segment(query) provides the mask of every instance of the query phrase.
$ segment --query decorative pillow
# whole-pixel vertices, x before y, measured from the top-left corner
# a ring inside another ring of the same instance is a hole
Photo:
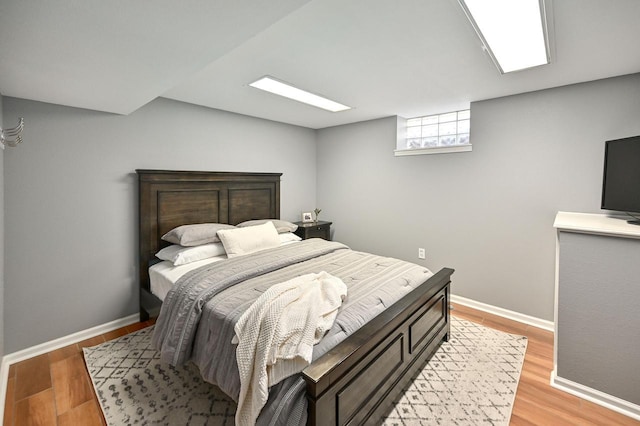
[[[194,246],[221,241],[220,240],[216,232],[222,229],[231,229],[236,228],[232,225],[215,223],[204,223],[198,224],[183,225],[175,228],[162,236],[162,239],[171,243],[186,246]]]
[[[240,228],[259,225],[269,222],[273,223],[278,233],[294,232],[298,227],[296,224],[284,220],[274,219],[262,219],[258,220],[251,220],[243,222],[236,226]]]
[[[177,245],[173,245],[166,247],[159,251],[156,255],[159,259],[170,261],[176,266],[185,264],[205,259],[212,257],[224,255],[225,251],[223,244],[220,242],[216,242],[192,247],[188,247]]]
[[[295,242],[300,241],[303,239],[297,235],[293,233],[288,232],[286,233],[282,233],[278,235],[281,243],[282,244],[290,242]]]
[[[261,225],[250,226],[243,228],[219,230],[218,235],[222,243],[229,258],[243,255],[270,248],[280,246],[280,240],[275,227],[271,221]]]

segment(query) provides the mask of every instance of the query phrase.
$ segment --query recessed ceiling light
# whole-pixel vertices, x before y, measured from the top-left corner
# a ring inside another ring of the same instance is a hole
[[[312,93],[300,89],[277,80],[268,76],[266,76],[250,84],[250,86],[263,90],[304,103],[333,112],[337,112],[351,109],[351,107],[344,105]]]
[[[494,62],[501,72],[505,73],[533,67],[549,63],[548,40],[544,0],[459,0],[460,4]]]

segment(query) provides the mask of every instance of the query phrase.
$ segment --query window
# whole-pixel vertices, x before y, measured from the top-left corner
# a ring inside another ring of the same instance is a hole
[[[408,155],[471,151],[470,136],[470,109],[409,119],[406,122],[406,132],[403,138],[399,138],[395,155]]]

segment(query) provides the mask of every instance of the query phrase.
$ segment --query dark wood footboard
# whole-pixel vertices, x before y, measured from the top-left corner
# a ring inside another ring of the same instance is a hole
[[[388,413],[405,386],[409,384],[415,375],[427,362],[443,342],[448,340],[450,331],[449,314],[449,288],[452,269],[444,268],[337,346],[305,369],[302,374],[307,383],[307,395],[309,402],[309,425],[379,424],[383,416]]]

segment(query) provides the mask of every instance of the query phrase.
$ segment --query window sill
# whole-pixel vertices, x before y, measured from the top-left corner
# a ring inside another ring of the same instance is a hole
[[[398,149],[394,150],[394,155],[397,156],[428,155],[435,154],[451,153],[462,152],[467,152],[472,151],[472,144],[466,144],[464,145],[458,145],[445,147],[427,148],[403,149]]]

